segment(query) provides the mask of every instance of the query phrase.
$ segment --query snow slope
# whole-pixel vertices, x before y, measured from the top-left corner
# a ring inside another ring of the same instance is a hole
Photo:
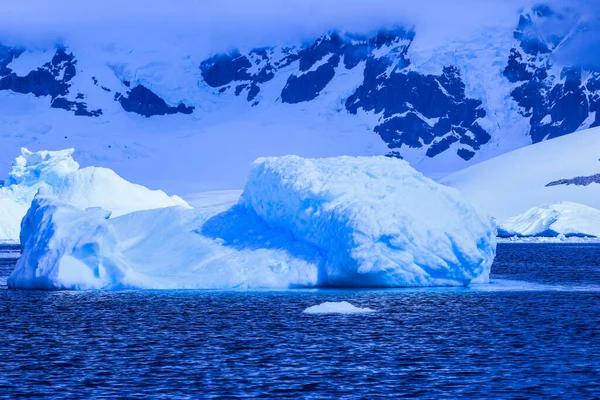
[[[43,193],[36,196],[24,220],[21,235],[23,254],[7,283],[10,287],[49,289],[118,289],[126,287],[164,289],[187,288],[279,288],[325,286],[358,287],[465,286],[475,279],[486,281],[495,253],[496,228],[491,219],[474,208],[456,191],[434,183],[400,160],[385,158],[341,158],[308,160],[297,157],[284,157],[277,159],[262,159],[256,163],[239,204],[229,208],[215,207],[192,209],[173,207],[135,212],[107,220],[103,209],[83,210]]]
[[[543,142],[514,151],[478,164],[441,179],[441,183],[457,188],[472,201],[482,207],[491,215],[500,221],[519,215],[533,207],[565,201],[575,202],[600,209],[600,128],[593,128],[566,136]]]
[[[570,237],[600,237],[600,210],[580,204],[565,201],[560,203],[535,207],[518,216],[510,218],[502,223],[498,229],[498,236],[503,237],[555,237],[559,236]]]
[[[33,152],[23,148],[20,156],[16,158],[4,186],[0,188],[0,241],[17,241],[19,237],[20,223],[36,193],[41,189],[53,194],[62,200],[80,208],[101,207],[109,211],[114,217],[139,210],[173,206],[178,205],[187,206],[186,202],[176,196],[170,197],[161,191],[153,191],[125,180],[110,169],[93,167],[81,168],[72,157],[74,149]]]

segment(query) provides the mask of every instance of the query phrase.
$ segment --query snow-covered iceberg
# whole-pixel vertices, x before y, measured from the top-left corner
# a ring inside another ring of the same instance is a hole
[[[276,158],[264,158],[256,161],[241,199],[241,204],[254,211],[271,226],[291,232],[295,237],[316,247],[327,256],[320,274],[321,283],[334,286],[430,286],[467,284],[476,277],[489,274],[489,269],[495,255],[495,226],[489,217],[480,212],[456,190],[438,184],[416,171],[405,161],[383,157],[341,157],[322,159],[305,159],[294,155]]]
[[[372,313],[376,311],[369,308],[361,308],[357,307],[346,301],[340,302],[325,302],[318,305],[309,307],[302,312],[309,314],[357,314]]]
[[[8,282],[10,287],[67,289],[128,287],[164,289],[187,288],[279,288],[325,286],[362,287],[392,287],[466,285],[474,279],[486,281],[495,253],[496,228],[491,218],[479,212],[456,190],[439,185],[414,170],[404,161],[382,157],[364,158],[345,157],[311,160],[288,156],[279,158],[260,159],[255,164],[239,203],[231,208],[190,209],[175,207],[135,212],[107,220],[100,209],[84,211],[46,194],[38,195],[23,222],[22,242],[23,254]]]
[[[23,148],[20,156],[16,158],[4,186],[0,188],[0,241],[18,241],[21,221],[38,190],[42,188],[60,199],[80,208],[101,207],[111,212],[114,217],[135,211],[180,205],[188,206],[183,200],[176,196],[170,197],[160,190],[151,190],[143,186],[131,183],[122,178],[110,169],[95,167],[81,168],[72,156],[74,149],[32,152]]]
[[[531,208],[522,214],[508,219],[501,224],[498,229],[498,236],[503,237],[555,237],[559,236],[572,237],[600,237],[600,210],[585,205],[572,202],[563,201],[563,202]]]

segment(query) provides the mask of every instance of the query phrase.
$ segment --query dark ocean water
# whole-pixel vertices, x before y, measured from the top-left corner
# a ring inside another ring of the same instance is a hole
[[[600,245],[500,244],[491,285],[470,288],[403,290],[310,290],[247,292],[191,291],[56,292],[6,290],[6,279],[16,259],[0,260],[0,398],[37,397],[64,398],[229,398],[233,397],[302,398],[396,398],[418,396],[424,398],[600,398]],[[302,310],[325,301],[348,301],[356,305],[376,309],[377,313],[357,315],[306,315]]]

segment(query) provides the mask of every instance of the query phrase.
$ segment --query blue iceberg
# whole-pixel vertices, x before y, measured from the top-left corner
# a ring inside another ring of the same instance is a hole
[[[258,159],[255,163],[239,203],[229,208],[217,207],[194,209],[172,207],[134,212],[110,219],[100,210],[83,210],[45,194],[38,194],[23,221],[21,237],[24,252],[8,282],[10,287],[53,289],[119,288],[198,289],[325,287],[391,287],[464,286],[474,280],[486,281],[495,255],[496,227],[492,219],[467,201],[457,190],[440,185],[425,177],[401,160],[383,157],[341,157],[322,159],[306,159],[294,156]]]

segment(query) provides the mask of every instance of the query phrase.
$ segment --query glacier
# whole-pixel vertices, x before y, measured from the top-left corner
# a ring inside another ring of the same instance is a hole
[[[508,219],[499,225],[498,232],[498,236],[503,237],[556,237],[560,236],[569,237],[600,237],[600,210],[581,204],[565,201],[559,203],[540,206],[531,208],[522,214]]]
[[[305,159],[295,156],[257,159],[238,203],[232,207],[216,206],[194,209],[179,206],[139,211],[107,219],[107,212],[99,208],[85,210],[42,190],[35,198],[23,222],[21,236],[23,255],[7,282],[10,288],[47,289],[112,289],[133,288],[156,289],[278,289],[301,287],[387,287],[464,286],[475,280],[487,280],[496,248],[496,226],[492,219],[468,202],[457,190],[437,184],[416,171],[405,161],[384,157],[340,157],[325,159]]]
[[[113,171],[107,168],[91,167],[81,168],[73,158],[74,148],[56,151],[42,151],[34,152],[22,147],[21,154],[14,161],[4,186],[0,188],[0,242],[15,242],[19,240],[20,223],[38,190],[42,189],[79,208],[101,207],[109,211],[113,217],[140,210],[179,205],[189,207],[184,200],[176,196],[170,196],[159,190],[151,190],[143,186],[131,183],[122,178]]]

